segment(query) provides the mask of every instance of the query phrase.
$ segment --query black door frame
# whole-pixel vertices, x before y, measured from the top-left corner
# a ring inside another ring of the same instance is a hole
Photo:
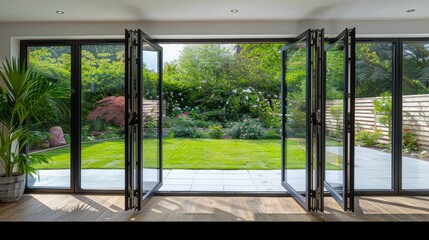
[[[402,129],[402,49],[402,43],[406,41],[429,41],[429,38],[411,38],[407,37],[397,38],[389,38],[379,37],[367,38],[356,38],[356,44],[368,42],[385,42],[392,43],[392,102],[393,106],[392,119],[392,129]],[[405,190],[401,189],[402,181],[402,140],[402,135],[401,131],[393,131],[392,158],[392,189],[356,189],[355,194],[362,196],[392,196],[396,195],[409,196],[425,196],[429,195],[429,190]],[[72,85],[73,89],[80,89],[80,74],[78,74],[80,62],[78,55],[73,53],[78,52],[77,47],[77,42],[88,43],[120,43],[125,44],[125,39],[95,39],[91,40],[83,39],[73,39],[57,40],[53,39],[39,40],[29,40],[20,40],[20,55],[23,59],[27,54],[27,47],[32,46],[63,46],[70,45],[72,49],[72,63],[71,70]],[[125,190],[78,190],[76,186],[76,178],[80,179],[80,170],[76,165],[80,164],[80,145],[74,144],[75,146],[71,153],[73,157],[71,161],[71,185],[70,189],[49,188],[42,188],[26,189],[26,193],[74,193],[97,194],[115,194],[122,195]],[[291,38],[257,38],[247,39],[243,38],[211,39],[154,39],[157,43],[168,43],[172,44],[189,43],[285,43],[291,40]],[[197,196],[201,195],[222,196],[227,196],[232,194],[229,192],[158,192],[157,195],[180,195]],[[275,192],[270,193],[260,192],[239,192],[240,195],[258,196],[262,195],[267,196],[286,196],[290,194]],[[76,102],[80,101],[79,93],[72,93],[72,105],[75,104],[72,108],[73,112],[77,112]],[[75,130],[80,131],[80,128]]]
[[[326,123],[326,81],[327,63],[326,56],[328,51],[337,44],[342,41],[343,46],[344,58],[343,66],[344,70],[343,85],[343,120],[342,124],[343,159],[343,164],[342,168],[343,174],[342,180],[343,188],[341,195],[331,186],[329,182],[324,179],[324,187],[337,202],[342,205],[344,211],[354,211],[354,147],[355,123],[354,119],[355,85],[355,29],[346,28],[345,30],[336,37],[330,40],[328,45],[324,46],[324,73],[322,95],[322,105],[321,109],[322,115],[322,122]],[[322,141],[322,153],[323,171],[326,172],[326,148],[325,144],[326,138],[325,130],[326,124],[323,124],[321,143]]]
[[[281,97],[282,135],[281,142],[281,184],[288,192],[302,207],[308,211],[323,211],[323,171],[321,171],[323,164],[320,155],[321,151],[320,144],[322,123],[320,117],[320,107],[322,106],[320,99],[322,77],[323,71],[322,67],[323,55],[324,30],[308,29],[297,37],[281,48],[282,55],[281,84],[281,88],[282,92]],[[305,126],[306,124],[306,152],[305,185],[304,196],[287,182],[287,154],[286,150],[287,138],[287,127],[286,129],[288,101],[286,80],[287,70],[287,51],[298,44],[305,42],[306,58],[306,87],[305,91],[306,115]]]
[[[84,194],[88,193],[93,194],[123,194],[125,190],[113,190],[91,189],[82,189],[81,184],[81,114],[82,96],[81,55],[81,49],[83,45],[111,45],[124,44],[124,40],[118,39],[91,39],[87,40],[20,40],[20,54],[21,58],[26,58],[28,53],[28,47],[35,46],[71,46],[71,88],[74,90],[71,95],[71,113],[70,152],[70,188],[62,188],[52,187],[42,188],[44,187],[30,188],[26,187],[25,192],[30,193],[80,193]]]
[[[162,160],[163,156],[162,151],[162,135],[163,111],[162,104],[163,100],[162,81],[163,64],[162,59],[162,47],[155,42],[145,33],[139,30],[125,30],[126,45],[125,48],[125,69],[126,75],[125,80],[126,84],[125,99],[125,118],[126,147],[125,166],[125,210],[141,210],[142,206],[147,203],[150,198],[162,185]],[[157,52],[158,82],[158,99],[159,103],[157,135],[158,137],[158,180],[155,186],[145,193],[144,187],[144,155],[143,151],[144,147],[143,140],[144,135],[143,131],[144,127],[143,108],[144,56],[145,44]]]

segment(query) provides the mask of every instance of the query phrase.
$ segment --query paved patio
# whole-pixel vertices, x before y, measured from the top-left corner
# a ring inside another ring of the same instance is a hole
[[[260,191],[274,192],[285,191],[280,183],[281,175],[280,170],[186,170],[174,169],[172,170],[163,170],[163,185],[160,191],[229,191],[233,192]],[[368,148],[356,147],[355,184],[355,189],[391,189],[391,161],[390,154]],[[124,189],[124,170],[112,170],[86,169],[82,171],[82,189]],[[411,158],[403,157],[403,184],[404,188],[413,189],[429,189],[429,162]],[[49,187],[51,186],[69,188],[70,173],[69,170],[40,170],[40,181],[29,181],[29,185],[36,187]],[[304,186],[304,170],[288,170],[287,175],[290,183],[298,190],[303,190]],[[328,170],[326,173],[326,179],[331,183],[341,183],[342,171]],[[145,169],[144,174],[145,180],[152,180],[157,179],[157,171],[152,169]],[[328,152],[337,152],[336,147],[327,147]]]

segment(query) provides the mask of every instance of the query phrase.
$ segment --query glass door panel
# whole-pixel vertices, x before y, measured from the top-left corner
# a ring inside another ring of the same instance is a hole
[[[413,41],[402,41],[402,78],[402,142],[403,146],[402,161],[402,177],[401,181],[403,190],[425,192],[429,190],[429,102],[429,40]]]
[[[125,107],[124,94],[124,46],[122,43],[114,44],[111,43],[107,44],[80,45],[81,57],[81,79],[82,83],[81,106],[81,189],[124,189],[124,152],[125,148],[124,139],[124,130],[125,120],[124,111]]]
[[[143,108],[142,109],[143,127],[142,131],[143,139],[143,154],[142,165],[143,193],[145,196],[158,189],[159,189],[162,177],[161,166],[161,142],[162,137],[161,126],[162,113],[161,92],[162,55],[162,48],[158,45],[147,42],[143,38],[143,54],[142,97]]]
[[[34,140],[29,143],[28,150],[30,155],[34,154],[45,155],[49,157],[49,164],[35,164],[32,166],[38,170],[40,176],[34,178],[28,175],[27,188],[41,188],[70,189],[71,177],[70,171],[71,161],[70,141],[71,125],[71,119],[70,112],[66,110],[63,114],[59,114],[55,111],[48,111],[39,114],[43,116],[38,124],[30,119],[28,122],[31,129],[47,134],[49,137],[42,137]],[[34,71],[44,76],[47,81],[63,84],[67,88],[71,88],[71,46],[49,45],[41,46],[28,46],[26,50],[27,55],[26,57],[28,66],[32,67]],[[71,98],[61,100],[70,110],[71,104]]]
[[[392,42],[371,41],[369,42],[360,42],[356,44],[355,105],[355,180],[355,188],[359,190],[370,191],[380,191],[393,190],[393,160],[391,150],[393,146],[391,138],[392,118],[392,90],[393,80],[392,69],[393,63],[392,56],[394,55]]]
[[[311,100],[311,93],[312,63],[311,65],[312,50],[311,39],[313,36],[313,30],[308,30],[290,42],[281,49],[282,53],[282,184],[291,195],[307,210],[311,210],[312,207],[310,195],[313,171],[311,166],[312,156],[311,151],[312,146],[311,141],[311,108],[310,104]]]
[[[350,194],[353,175],[353,170],[352,166],[354,144],[350,144],[354,137],[351,127],[352,115],[353,111],[351,109],[353,100],[351,91],[352,71],[355,63],[350,60],[355,58],[351,54],[351,39],[350,35],[355,33],[347,29],[332,41],[325,48],[325,62],[324,99],[325,103],[324,112],[325,117],[324,136],[324,156],[325,178],[324,185],[333,198],[343,205],[345,211],[350,208],[348,200]]]
[[[163,107],[161,102],[162,96],[162,48],[140,30],[126,30],[125,61],[126,83],[125,106],[126,110],[125,117],[125,144],[126,148],[125,167],[125,180],[126,184],[125,199],[125,209],[135,209],[139,210],[149,197],[161,187],[162,183],[162,125]]]

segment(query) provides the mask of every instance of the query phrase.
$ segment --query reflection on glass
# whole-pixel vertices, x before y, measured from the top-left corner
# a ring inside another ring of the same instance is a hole
[[[403,127],[402,132],[403,136],[402,141],[403,148],[402,165],[402,189],[429,189],[429,101],[429,41],[411,42],[406,41],[403,46],[403,68],[402,85],[403,89],[402,110]]]
[[[70,114],[58,114],[56,111],[49,111],[41,113],[40,123],[36,124],[32,123],[31,118],[29,121],[30,127],[35,130],[48,133],[52,137],[45,139],[46,138],[35,139],[29,143],[29,149],[30,153],[45,154],[50,157],[49,164],[36,164],[32,166],[39,171],[40,177],[35,179],[28,177],[28,188],[40,187],[47,188],[70,188]],[[58,82],[63,82],[71,88],[71,59],[70,55],[71,48],[68,46],[32,46],[27,49],[28,53],[28,64],[36,71],[46,77],[49,81]],[[65,99],[64,104],[70,108],[70,99]]]
[[[366,190],[375,189],[392,189],[392,158],[391,151],[392,147],[391,138],[392,108],[391,86],[392,82],[392,44],[383,42],[373,42],[369,43],[356,43],[356,56],[355,121],[355,189],[362,189]]]
[[[156,51],[143,50],[143,86],[142,84],[143,98],[143,192],[146,193],[152,190],[160,180],[159,169],[160,169],[159,142],[160,135],[158,130],[159,124],[159,112],[160,108],[159,89],[159,74],[160,70],[158,66],[158,52]]]
[[[344,148],[343,139],[344,135],[343,130],[343,121],[344,99],[345,95],[344,88],[345,71],[344,66],[344,42],[342,39],[326,51],[326,80],[325,84],[326,88],[326,106],[325,113],[326,119],[325,146],[325,180],[341,197],[344,190],[344,175],[343,171],[344,167],[344,161],[343,154]]]
[[[81,187],[84,189],[124,189],[124,163],[125,153],[124,136],[125,114],[124,85],[124,44],[104,44],[102,45],[83,45],[81,48],[81,74],[82,82],[81,113],[81,176]]]
[[[286,108],[286,123],[285,123],[287,134],[286,144],[285,171],[285,181],[293,188],[298,191],[305,191],[306,176],[305,172],[306,164],[306,107],[306,54],[305,41],[297,44],[294,47],[287,50],[286,63],[285,79],[287,87],[286,94],[286,99],[287,103]]]

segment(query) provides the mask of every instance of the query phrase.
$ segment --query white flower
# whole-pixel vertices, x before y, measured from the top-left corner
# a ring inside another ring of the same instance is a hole
[[[231,92],[236,93],[237,93],[237,90],[235,89]]]
[[[246,96],[246,100],[248,100],[248,96]]]

